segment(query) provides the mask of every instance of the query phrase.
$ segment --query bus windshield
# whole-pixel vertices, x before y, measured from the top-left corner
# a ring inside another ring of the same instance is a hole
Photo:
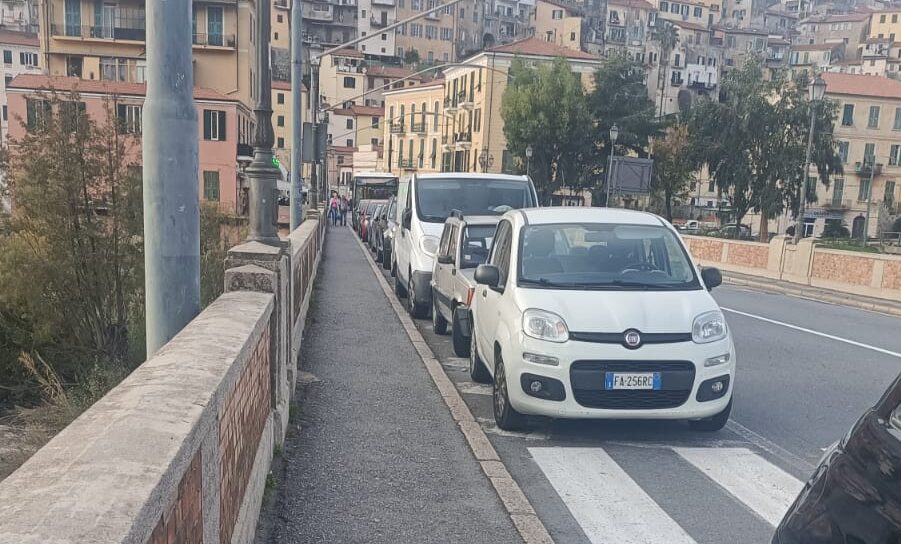
[[[472,179],[460,178],[451,178],[429,179],[416,179],[417,214],[420,220],[427,222],[443,223],[453,209],[459,210],[465,215],[500,215],[512,209],[532,207],[536,206],[530,183],[526,180],[494,179],[476,178]]]

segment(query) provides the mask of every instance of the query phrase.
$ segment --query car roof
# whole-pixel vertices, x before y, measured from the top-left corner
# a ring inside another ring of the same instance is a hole
[[[417,179],[427,180],[434,179],[438,180],[443,179],[474,179],[497,180],[504,180],[525,181],[529,177],[525,176],[503,174],[482,173],[443,172],[445,173],[416,174]]]
[[[665,220],[654,214],[647,212],[617,208],[558,206],[552,207],[532,208],[508,211],[505,215],[510,216],[520,215],[529,224],[572,223],[576,222],[595,223],[627,224],[657,226],[666,225]]]

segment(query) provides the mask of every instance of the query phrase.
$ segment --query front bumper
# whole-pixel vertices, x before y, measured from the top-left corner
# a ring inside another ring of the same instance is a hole
[[[686,342],[667,344],[649,344],[632,351],[619,345],[571,341],[558,344],[533,339],[520,332],[514,342],[516,348],[505,350],[504,363],[508,378],[508,392],[512,406],[521,413],[554,417],[609,419],[699,419],[713,416],[725,409],[731,398],[735,379],[735,353],[731,338],[708,344]],[[603,377],[608,372],[661,372],[663,391],[606,391]],[[542,376],[562,384],[565,397],[561,400],[548,400],[527,392],[527,380]],[[523,359],[523,353],[558,358],[558,366],[534,363]],[[698,400],[711,397],[708,389],[712,381],[724,381],[726,387],[711,400]],[[729,361],[715,366],[705,366],[705,360],[729,353]]]
[[[431,305],[432,288],[431,284],[432,272],[420,271],[413,271],[412,275],[413,293],[411,293],[417,303],[425,305]]]

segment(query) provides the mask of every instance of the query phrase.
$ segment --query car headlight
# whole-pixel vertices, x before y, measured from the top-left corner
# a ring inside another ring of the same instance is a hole
[[[420,241],[420,246],[423,252],[433,257],[437,252],[439,247],[439,238],[432,236],[426,236],[422,237]]]
[[[526,335],[537,339],[561,343],[569,340],[569,332],[565,321],[559,316],[553,313],[536,309],[527,309],[523,315],[523,331]]]
[[[708,343],[724,339],[728,331],[725,319],[723,315],[720,311],[710,311],[699,315],[695,318],[692,327],[692,340],[696,343]]]

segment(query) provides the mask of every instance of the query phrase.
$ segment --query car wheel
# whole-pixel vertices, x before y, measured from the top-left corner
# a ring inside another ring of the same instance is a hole
[[[438,335],[445,335],[447,332],[447,328],[448,322],[441,314],[438,307],[436,298],[433,292],[432,301],[432,306],[431,310],[432,316],[432,324],[433,332]]]
[[[726,407],[719,413],[709,418],[699,420],[689,421],[689,425],[693,430],[705,432],[715,432],[723,429],[730,417],[732,406],[732,400],[730,397],[730,400]]]
[[[469,370],[470,378],[477,383],[491,383],[491,376],[486,367],[483,360],[479,357],[476,341],[476,335],[474,327],[470,336],[469,359],[470,359]]]
[[[407,289],[407,301],[408,311],[412,318],[423,319],[427,317],[429,308],[420,302],[416,300],[414,287],[412,279],[412,270],[409,274]]]
[[[407,290],[403,285],[398,274],[394,273],[394,290],[396,295],[401,299],[407,296]]]
[[[495,422],[500,429],[508,431],[514,431],[523,429],[525,425],[525,418],[513,408],[509,401],[508,388],[504,366],[501,356],[498,354],[496,358],[495,369],[493,384],[493,403]]]
[[[470,357],[470,339],[465,336],[462,331],[458,316],[461,311],[463,311],[456,307],[453,314],[452,327],[452,341],[455,354],[459,357]]]

